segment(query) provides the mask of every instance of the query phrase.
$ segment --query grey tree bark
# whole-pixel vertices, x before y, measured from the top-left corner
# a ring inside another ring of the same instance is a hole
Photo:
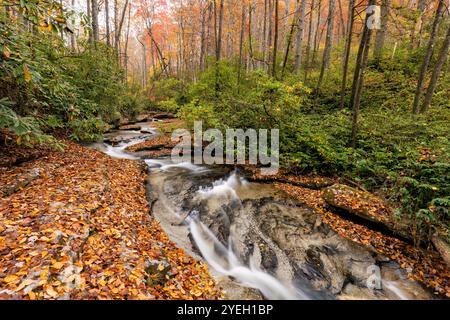
[[[381,8],[381,25],[379,30],[377,31],[375,39],[374,53],[374,57],[377,63],[379,63],[382,57],[383,50],[387,32],[388,26],[389,11],[390,9],[391,4],[391,0],[383,0]]]
[[[319,92],[321,87],[325,72],[328,69],[330,61],[332,42],[333,27],[335,8],[335,0],[329,0],[329,13],[328,15],[326,40],[321,70],[318,82],[317,88],[317,92]]]
[[[449,52],[450,40],[450,27],[449,27],[443,44],[441,49],[439,55],[437,62],[432,74],[425,98],[425,99],[420,111],[422,113],[426,113],[430,107],[433,95],[436,89],[438,80],[442,71],[444,65],[447,60]]]
[[[356,149],[357,141],[357,137],[359,126],[359,114],[361,99],[362,92],[364,83],[364,78],[367,66],[368,59],[370,47],[370,42],[372,33],[372,29],[368,28],[367,26],[369,19],[369,15],[366,16],[363,33],[360,46],[358,52],[357,65],[355,70],[354,85],[354,93],[352,101],[353,112],[353,116],[351,138],[351,147]],[[368,5],[375,5],[375,0],[370,0]]]
[[[317,17],[317,21],[315,31],[314,41],[313,52],[312,61],[313,65],[316,61],[316,59],[319,43],[320,25],[321,19],[321,14],[322,0],[319,0],[317,12],[318,12]]]
[[[294,72],[297,74],[300,72],[300,69],[302,61],[302,56],[303,40],[304,34],[305,18],[306,4],[306,0],[301,0],[300,6],[299,9],[299,19],[297,23],[297,36],[295,54]]]
[[[349,5],[347,31],[345,47],[344,55],[343,70],[343,75],[341,87],[340,108],[342,109],[344,106],[345,93],[346,89],[347,81],[348,67],[351,48],[352,39],[352,35],[354,24],[355,10],[354,8],[355,4],[355,0],[350,0]]]
[[[442,15],[445,6],[444,4],[444,0],[439,0],[438,9],[437,7],[436,12],[432,27],[430,38],[427,46],[427,50],[421,66],[413,104],[413,113],[418,114],[420,110],[419,107],[420,101],[422,96],[423,88],[424,83],[426,75],[433,53],[437,38],[438,28]]]

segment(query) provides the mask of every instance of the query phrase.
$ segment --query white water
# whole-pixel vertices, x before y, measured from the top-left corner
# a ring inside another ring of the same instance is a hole
[[[404,291],[400,288],[398,287],[396,282],[392,281],[387,281],[383,280],[382,283],[383,286],[387,289],[395,294],[399,299],[400,300],[410,300],[410,297],[404,293]]]
[[[146,164],[151,168],[157,168],[162,171],[168,171],[175,168],[183,169],[198,173],[203,172],[201,173],[209,171],[207,168],[193,164],[190,162],[185,162],[175,163],[169,160],[158,160],[148,159],[144,161],[146,162]]]
[[[203,199],[206,199],[211,197],[215,197],[224,198],[230,200],[238,199],[238,196],[235,190],[237,187],[246,185],[248,182],[244,178],[240,177],[239,178],[234,172],[227,180],[221,179],[213,183],[212,187],[205,188],[201,188],[198,192],[199,196]]]
[[[230,245],[227,249],[206,226],[198,220],[195,216],[191,215],[189,219],[189,227],[193,238],[203,257],[212,268],[221,275],[233,277],[238,282],[246,286],[259,290],[267,299],[281,299],[285,300],[304,299],[309,299],[308,296],[299,290],[284,284],[274,277],[258,268],[250,260],[250,266],[246,266],[237,258]],[[201,188],[197,191],[201,199],[208,199],[213,198],[227,201],[240,200],[235,189],[249,184],[246,180],[233,172],[228,179],[222,179],[215,181],[211,187]],[[230,229],[230,235],[229,244],[233,243],[233,229]]]
[[[233,277],[240,283],[246,286],[259,290],[266,298],[274,300],[285,300],[308,299],[308,297],[283,284],[274,277],[258,269],[252,265],[249,267],[243,265],[230,248],[226,248],[205,225],[195,219],[191,219],[189,226],[192,236],[202,255],[207,262],[214,270],[223,275]]]
[[[108,144],[105,144],[106,149],[104,152],[108,155],[115,158],[122,159],[137,160],[140,158],[133,155],[129,154],[125,152],[126,148],[140,143],[145,141],[146,139],[142,138],[144,139],[134,139],[130,142],[126,143],[121,143],[117,146],[113,146]]]

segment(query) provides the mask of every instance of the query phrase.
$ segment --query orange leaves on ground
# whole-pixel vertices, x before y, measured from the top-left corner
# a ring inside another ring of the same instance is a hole
[[[140,163],[127,160],[113,159],[101,153],[68,142],[64,152],[52,152],[36,160],[26,162],[17,167],[2,167],[0,171],[0,188],[13,184],[31,170],[39,167],[40,173],[35,180],[0,199],[0,298],[9,299],[163,299],[216,299],[221,297],[222,293],[210,276],[206,266],[194,260],[173,244],[150,214],[144,189],[145,173]]]

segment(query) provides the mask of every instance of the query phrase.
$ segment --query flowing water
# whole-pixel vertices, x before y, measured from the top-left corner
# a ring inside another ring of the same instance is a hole
[[[153,201],[152,213],[173,241],[197,259],[203,259],[210,267],[211,271],[229,299],[432,299],[432,295],[417,283],[408,279],[406,273],[395,263],[341,237],[322,223],[321,218],[305,205],[294,200],[268,184],[249,183],[239,172],[226,167],[196,165],[188,162],[174,163],[169,159],[143,159],[149,168],[148,195]],[[111,156],[124,159],[139,160],[143,156],[125,152],[127,147],[156,136],[149,122],[141,124],[145,131],[114,131],[107,136],[105,142],[92,146]],[[374,267],[379,270],[381,287],[374,290],[368,288],[368,280]]]

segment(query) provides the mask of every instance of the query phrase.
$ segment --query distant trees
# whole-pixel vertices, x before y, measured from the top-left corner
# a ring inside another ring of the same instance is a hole
[[[306,0],[301,0],[300,6],[299,9],[299,14],[297,24],[297,31],[296,48],[295,53],[294,72],[299,74],[301,65],[302,57],[302,51],[304,34],[305,18],[306,4]]]
[[[422,45],[424,56],[420,62],[417,85],[414,93],[413,112],[417,114],[428,110],[446,62],[443,20],[448,17],[446,0],[419,0],[415,1],[369,0],[282,0],[173,0],[169,7],[165,1],[158,2],[147,0],[130,1],[126,0],[79,0],[84,2],[89,21],[88,38],[91,43],[103,41],[117,53],[117,61],[127,69],[130,55],[141,66],[146,68],[146,77],[156,79],[175,76],[185,81],[197,81],[199,73],[211,66],[217,65],[221,60],[233,62],[236,68],[236,83],[242,84],[246,73],[259,68],[276,79],[285,79],[288,72],[297,75],[310,87],[314,87],[318,98],[330,68],[332,59],[336,59],[342,75],[338,84],[337,105],[341,108],[350,107],[357,113],[362,102],[364,74],[370,66],[370,56],[374,67],[380,68],[387,58],[386,51],[392,49],[391,59],[408,44],[414,51]],[[364,12],[369,5],[379,5],[380,27],[369,32],[364,25],[366,18]],[[137,30],[141,44],[127,38]],[[70,36],[70,46],[75,49],[75,37]],[[141,56],[143,45],[145,46],[145,62]],[[352,81],[351,92],[347,94],[349,81]],[[437,55],[435,47],[438,43],[440,49]],[[217,82],[220,74],[216,73]],[[360,41],[356,47],[357,37]]]
[[[325,72],[329,65],[330,61],[332,42],[334,22],[336,0],[329,0],[329,6],[327,22],[327,29],[325,46],[323,54],[323,58],[322,63],[320,74],[316,90],[319,92],[323,79]]]
[[[439,25],[444,9],[444,0],[439,0],[434,19],[432,26],[432,28],[425,55],[420,69],[419,76],[414,98],[413,107],[413,113],[417,114],[421,111],[419,105],[422,96],[425,79],[428,69],[434,50],[435,45],[437,40],[437,34]]]
[[[374,50],[374,57],[377,63],[379,63],[382,57],[383,50],[386,37],[386,35],[388,28],[388,24],[389,12],[391,4],[391,0],[382,0],[381,11],[381,21],[380,28],[376,33],[375,43]]]
[[[353,112],[353,116],[351,138],[351,147],[355,149],[357,142],[357,138],[359,123],[359,117],[361,98],[364,83],[364,79],[368,61],[371,40],[372,30],[369,26],[369,20],[370,16],[367,12],[363,28],[363,32],[361,37],[361,41],[359,46],[355,68],[353,80],[351,101],[351,105]],[[375,0],[369,0],[369,6],[370,6],[375,4]]]
[[[447,30],[447,33],[443,44],[438,57],[437,62],[433,71],[429,85],[427,91],[423,105],[421,107],[420,112],[423,113],[427,112],[430,106],[432,98],[437,86],[438,79],[442,71],[444,65],[447,60],[449,54],[450,38],[450,25]]]
[[[352,40],[352,35],[354,26],[355,8],[354,9],[355,4],[355,0],[350,0],[349,3],[348,16],[347,31],[345,43],[343,62],[343,69],[342,74],[343,72],[341,87],[340,106],[341,110],[344,107],[345,95],[347,80],[349,60],[351,48]]]

